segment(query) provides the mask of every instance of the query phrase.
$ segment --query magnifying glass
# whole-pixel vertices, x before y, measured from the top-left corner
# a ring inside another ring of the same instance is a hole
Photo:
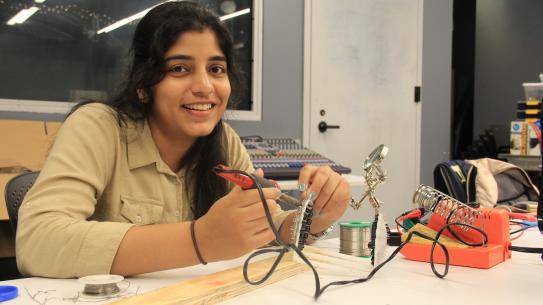
[[[388,148],[383,144],[381,144],[375,148],[365,160],[363,164],[363,169],[366,170],[373,166],[379,165],[383,159],[384,159],[388,152]]]

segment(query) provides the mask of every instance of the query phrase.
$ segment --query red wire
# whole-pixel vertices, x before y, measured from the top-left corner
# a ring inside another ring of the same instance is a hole
[[[519,238],[523,235],[525,231],[521,231],[520,234],[519,234],[516,236],[510,239],[511,241],[515,240]]]
[[[524,233],[524,231],[522,231],[516,236],[511,238],[510,240],[512,241],[517,239],[521,237]],[[511,225],[516,225],[522,227],[520,228],[524,228],[524,226],[518,223],[515,223]]]
[[[416,209],[411,211],[405,215],[399,218],[398,221],[403,221],[407,219],[418,218],[422,217],[421,216],[421,212],[420,209]]]

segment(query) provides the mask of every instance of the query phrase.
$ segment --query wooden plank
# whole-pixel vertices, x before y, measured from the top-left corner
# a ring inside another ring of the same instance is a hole
[[[238,267],[185,281],[140,295],[120,300],[110,304],[124,305],[147,304],[145,305],[196,304],[214,304],[251,291],[309,270],[308,266],[293,259],[292,253],[287,253],[271,277],[264,283],[257,286],[246,283],[243,277],[243,267]],[[257,262],[251,263],[249,267],[249,275],[251,279],[261,279],[270,268],[275,258],[269,258]]]

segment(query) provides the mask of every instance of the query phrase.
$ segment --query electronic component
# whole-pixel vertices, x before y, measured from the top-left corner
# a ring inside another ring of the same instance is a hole
[[[292,243],[302,251],[309,235],[310,226],[312,221],[313,213],[313,207],[314,193],[310,192],[305,200],[302,201],[300,206],[298,209],[294,218],[294,222],[292,228],[291,236]]]
[[[301,169],[304,165],[322,166],[330,166],[334,171],[344,174],[350,173],[351,169],[341,165],[323,156],[318,153],[304,147],[293,139],[287,138],[264,138],[257,136],[243,137],[240,139],[248,152],[252,161],[254,168],[261,168],[264,172],[266,178],[279,180],[298,179],[299,173]]]

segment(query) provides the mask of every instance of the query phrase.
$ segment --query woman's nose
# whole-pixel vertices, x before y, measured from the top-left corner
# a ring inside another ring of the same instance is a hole
[[[212,84],[208,74],[207,75],[207,71],[203,72],[199,72],[194,75],[194,77],[192,87],[192,93],[196,96],[202,97],[206,97],[212,94],[213,90],[213,84]]]

